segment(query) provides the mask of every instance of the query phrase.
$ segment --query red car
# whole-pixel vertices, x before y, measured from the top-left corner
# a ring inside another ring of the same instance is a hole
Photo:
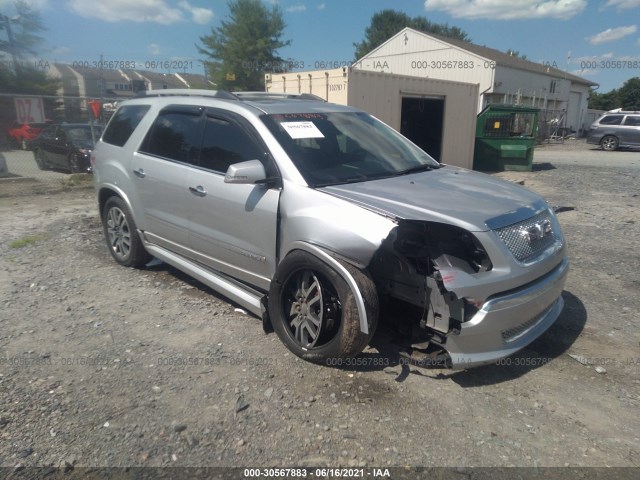
[[[20,125],[16,124],[14,128],[9,129],[7,132],[10,141],[13,146],[25,149],[27,148],[28,142],[36,138],[44,127],[48,125],[48,123],[34,123],[30,124],[24,124]]]

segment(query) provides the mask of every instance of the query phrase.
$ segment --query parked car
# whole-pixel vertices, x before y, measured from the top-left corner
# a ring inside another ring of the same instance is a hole
[[[91,153],[97,140],[102,132],[102,127],[88,124],[59,124],[46,127],[36,139],[31,142],[32,147],[37,165],[41,170],[58,169],[69,171],[73,173],[86,173],[91,172]]]
[[[590,126],[587,138],[587,143],[600,145],[604,151],[613,151],[619,148],[627,148],[640,147],[640,111],[624,111],[619,109],[605,113]]]
[[[12,146],[24,149],[29,149],[29,142],[35,139],[39,134],[49,123],[16,124],[16,125],[8,130],[7,133],[9,140]]]
[[[365,348],[376,329],[381,301],[399,305],[413,323],[425,355],[459,369],[496,361],[519,350],[541,335],[557,318],[563,307],[562,290],[569,269],[564,238],[553,210],[541,197],[519,185],[437,162],[397,132],[366,113],[353,108],[326,103],[311,95],[237,94],[191,90],[164,90],[121,103],[94,150],[94,179],[101,218],[109,251],[116,262],[126,267],[143,267],[153,256],[184,271],[262,318],[266,331],[271,325],[285,345],[300,358],[327,365],[344,365]]]

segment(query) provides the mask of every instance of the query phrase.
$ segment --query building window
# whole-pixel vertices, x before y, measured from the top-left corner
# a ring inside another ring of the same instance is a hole
[[[551,80],[550,85],[550,93],[556,93],[556,80]]]

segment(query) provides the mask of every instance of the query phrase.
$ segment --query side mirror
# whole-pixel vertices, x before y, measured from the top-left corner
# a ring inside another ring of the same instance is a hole
[[[235,184],[250,184],[263,183],[267,178],[263,164],[258,160],[251,160],[230,165],[225,175],[224,183]]]

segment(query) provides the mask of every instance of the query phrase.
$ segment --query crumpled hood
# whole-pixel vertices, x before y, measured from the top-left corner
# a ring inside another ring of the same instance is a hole
[[[408,220],[422,220],[453,224],[471,231],[488,231],[487,221],[509,214],[509,224],[530,217],[545,207],[546,203],[540,196],[516,184],[498,179],[485,174],[450,166],[445,166],[440,169],[378,180],[319,188],[319,190],[350,201],[385,215]],[[496,222],[491,222],[494,229]]]

